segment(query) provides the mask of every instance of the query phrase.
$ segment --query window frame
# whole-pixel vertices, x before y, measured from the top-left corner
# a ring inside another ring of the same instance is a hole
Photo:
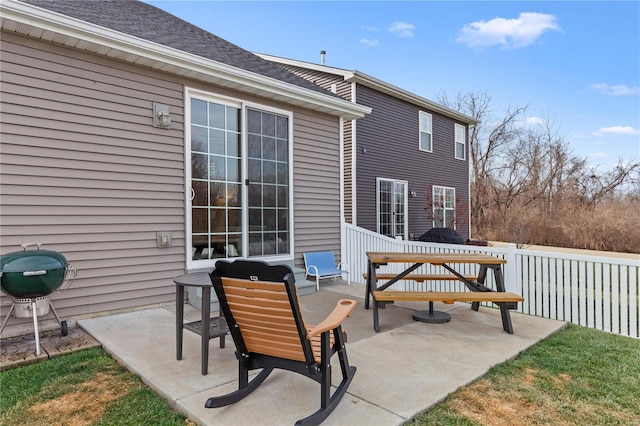
[[[262,113],[266,113],[286,117],[288,126],[287,133],[287,167],[287,183],[286,187],[288,191],[287,208],[288,221],[287,232],[289,239],[289,251],[286,253],[282,253],[255,255],[250,255],[249,250],[247,249],[245,258],[259,259],[263,260],[268,259],[294,258],[294,246],[293,223],[294,219],[293,210],[293,189],[294,185],[293,176],[293,112],[251,102],[243,102],[243,117],[246,117],[249,109]],[[249,208],[251,208],[249,201],[247,200],[243,208],[246,215],[245,223],[249,226]],[[248,126],[249,124],[246,118],[243,123],[243,136],[247,139],[249,135]],[[251,232],[248,228],[242,230],[247,244],[250,244],[250,236]],[[247,164],[249,157],[248,152],[243,158],[243,166]],[[276,216],[279,210],[285,210],[276,206]],[[248,147],[248,143],[242,146],[245,151]],[[261,209],[263,212],[271,209],[263,207]],[[248,174],[249,168],[245,167],[244,171]],[[245,192],[245,196],[249,196],[248,188]],[[271,186],[268,184],[263,182],[263,186]],[[276,193],[279,185],[275,185]],[[276,164],[282,162],[276,160]],[[275,234],[279,234],[276,228]]]
[[[466,138],[467,140],[466,133],[466,127],[460,124],[456,123],[454,125],[454,155],[455,159],[462,160],[466,160]],[[458,156],[458,147],[462,145],[462,157]],[[459,140],[458,135],[459,137],[458,130],[462,131],[462,140]]]
[[[418,142],[419,150],[425,152],[433,153],[433,114],[423,111],[419,111],[419,115],[418,119],[419,125]],[[424,134],[429,135],[429,144],[428,148],[423,147],[422,135]],[[428,129],[423,129],[423,118],[428,119]]]
[[[434,185],[432,188],[432,213],[433,217],[432,222],[432,228],[441,227],[448,227],[456,229],[456,187],[449,187]],[[442,226],[436,226],[436,219],[438,216],[436,213],[436,209],[442,209]],[[453,207],[447,207],[447,192],[452,192]],[[436,197],[436,190],[442,190],[443,197],[441,202],[440,197]],[[448,223],[447,218],[447,211],[452,212],[452,216],[451,223]],[[438,203],[442,203],[442,207],[436,205]]]
[[[203,101],[234,107],[240,109],[240,180],[242,188],[241,203],[241,233],[242,243],[241,256],[237,257],[243,259],[253,258],[267,261],[293,258],[295,251],[294,243],[293,202],[294,198],[293,193],[294,188],[293,175],[293,112],[258,103],[191,88],[185,88],[184,96],[185,102],[184,128],[185,176],[185,206],[186,210],[185,225],[185,253],[187,269],[209,268],[213,266],[216,261],[224,258],[193,259],[192,208],[192,197],[191,132],[191,123],[192,119],[191,104],[192,99],[205,100]],[[255,256],[249,256],[249,207],[247,179],[249,174],[248,167],[248,122],[247,118],[249,109],[287,117],[288,159],[288,184],[288,217],[289,249],[287,253]]]
[[[395,238],[400,235],[396,235],[397,224],[395,221],[395,217],[397,217],[395,208],[396,204],[392,199],[389,203],[393,210],[391,213],[393,219],[388,224],[393,232],[393,235],[389,235],[382,233],[381,210],[381,192],[380,190],[382,182],[387,182],[391,184],[391,187],[395,189],[397,184],[403,185],[403,205],[401,213],[403,217],[402,224],[403,229],[402,238],[406,240],[408,236],[408,181],[403,180],[377,177],[376,180],[376,229],[378,234],[390,236],[391,238]],[[397,192],[394,190],[391,195],[394,196]]]

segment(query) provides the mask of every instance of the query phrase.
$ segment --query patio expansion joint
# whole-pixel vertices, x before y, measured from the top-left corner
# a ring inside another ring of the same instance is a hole
[[[361,401],[364,403],[368,404],[396,417],[403,423],[411,419],[414,416],[405,417],[379,404],[356,394],[346,391],[345,397],[348,395]]]

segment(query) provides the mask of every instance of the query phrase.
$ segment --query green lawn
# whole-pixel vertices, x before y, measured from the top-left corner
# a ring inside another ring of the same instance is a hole
[[[185,419],[182,415],[175,413],[165,401],[144,385],[138,377],[128,372],[100,348],[91,348],[30,365],[5,371],[0,373],[0,424],[5,426],[48,425],[185,425]]]
[[[521,354],[517,358],[494,367],[482,378],[450,395],[441,403],[411,421],[406,425],[634,425],[640,425],[640,340],[606,333],[569,324],[567,328],[539,343]]]

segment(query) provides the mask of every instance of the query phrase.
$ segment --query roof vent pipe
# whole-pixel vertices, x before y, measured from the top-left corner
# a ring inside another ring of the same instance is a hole
[[[321,65],[325,65],[325,58],[326,52],[325,50],[321,50],[320,52],[321,58]]]

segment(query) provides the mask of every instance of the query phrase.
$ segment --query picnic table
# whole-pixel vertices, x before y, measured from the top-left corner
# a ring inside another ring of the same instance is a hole
[[[374,331],[379,332],[379,309],[384,308],[386,304],[398,301],[441,301],[445,303],[453,303],[457,301],[472,302],[472,309],[478,311],[480,302],[491,302],[499,306],[504,330],[510,334],[514,334],[509,309],[517,309],[517,303],[523,301],[523,297],[514,293],[506,292],[502,269],[502,265],[506,263],[505,259],[479,253],[413,253],[391,252],[366,252],[368,262],[366,280],[365,308],[369,310],[370,298],[372,299]],[[421,281],[455,279],[463,282],[469,291],[447,292],[419,291],[405,291],[387,290],[394,284],[401,280],[410,280]],[[452,274],[416,274],[412,273],[425,264],[440,266]],[[478,264],[479,268],[477,279],[460,273],[453,267],[463,264]],[[378,269],[382,266],[394,263],[411,264],[400,273],[379,274]],[[493,271],[495,289],[484,285],[488,270]],[[383,284],[378,286],[378,280],[388,280]],[[420,316],[430,314],[421,312],[416,319],[420,320]]]

